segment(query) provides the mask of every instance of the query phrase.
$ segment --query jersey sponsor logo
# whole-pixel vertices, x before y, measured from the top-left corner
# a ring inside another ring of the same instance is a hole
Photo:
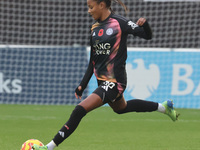
[[[12,79],[14,80],[9,79],[5,79],[4,76],[4,74],[0,72],[0,93],[6,93],[10,94],[10,93],[14,94],[18,94],[22,92],[22,81],[18,79]]]
[[[94,49],[95,49],[95,53],[98,55],[110,55],[111,49],[110,51],[111,47],[110,43],[98,43],[100,44],[93,45]]]
[[[131,96],[135,98],[139,98],[144,99],[150,97],[152,94],[158,87],[160,80],[160,71],[158,66],[154,64],[150,64],[148,69],[145,68],[144,60],[142,59],[135,59],[133,62],[137,64],[137,67],[135,68],[134,69],[131,63],[127,63],[126,67],[127,73],[127,89]]]
[[[96,50],[96,54],[99,55],[110,55],[110,50]]]
[[[102,86],[101,87],[107,91],[108,91],[109,87],[110,89],[114,89],[113,88],[115,85],[115,83],[107,81],[103,82],[104,85]]]
[[[131,21],[128,21],[128,25],[132,27],[131,28],[134,30],[137,26],[138,28],[138,25]]]
[[[113,33],[113,29],[112,28],[108,28],[106,31],[107,36],[108,35],[112,35]]]
[[[111,47],[110,43],[98,43],[100,44],[93,45],[94,48],[100,50],[109,50]]]
[[[99,37],[103,35],[104,31],[103,29],[100,29],[98,35]]]

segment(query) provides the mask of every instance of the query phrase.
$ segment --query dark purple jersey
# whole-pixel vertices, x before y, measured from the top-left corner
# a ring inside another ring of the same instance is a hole
[[[108,81],[118,83],[121,85],[126,86],[127,79],[126,78],[126,72],[125,67],[127,56],[127,37],[129,33],[135,36],[138,36],[145,39],[152,39],[152,33],[147,21],[145,22],[143,26],[139,26],[132,22],[132,21],[125,18],[119,15],[111,14],[106,20],[102,21],[98,21],[92,26],[91,31],[91,42],[90,40],[91,48],[91,52],[89,65],[85,75],[80,85],[85,88],[88,83],[90,79],[93,72],[98,80]]]

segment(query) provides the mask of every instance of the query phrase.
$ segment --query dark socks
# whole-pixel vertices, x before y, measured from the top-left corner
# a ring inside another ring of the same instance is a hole
[[[156,102],[142,100],[134,99],[135,100],[131,100],[127,101],[127,106],[124,110],[116,112],[116,113],[121,114],[129,112],[149,112],[156,111],[158,108],[158,103],[154,103]]]
[[[77,105],[73,111],[69,119],[63,127],[62,127],[54,138],[53,140],[57,146],[61,143],[68,137],[72,134],[77,127],[81,120],[86,114],[87,113],[85,109],[82,106],[78,105]]]
[[[82,106],[78,105],[77,105],[73,111],[69,119],[59,131],[55,136],[53,140],[54,142],[57,146],[61,143],[68,137],[73,133],[79,124],[81,120],[87,113],[85,109]],[[135,99],[136,100],[133,100],[127,101],[127,107],[123,110],[116,113],[121,114],[129,112],[147,112],[156,111],[158,107],[158,103],[153,102],[149,101],[147,101]]]

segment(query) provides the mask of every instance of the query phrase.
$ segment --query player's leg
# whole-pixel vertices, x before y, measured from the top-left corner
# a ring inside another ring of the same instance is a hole
[[[150,112],[158,110],[158,103],[157,103],[150,101],[140,100],[138,99],[130,100],[126,102],[123,96],[122,95],[121,99],[114,102],[112,103],[111,101],[109,104],[116,113],[121,114],[129,112]]]
[[[120,98],[120,99],[114,102],[110,102],[108,103],[109,105],[113,110],[115,112],[119,114],[119,112],[120,112],[126,109],[127,105],[127,101],[125,100],[123,96]]]
[[[63,126],[55,136],[51,142],[46,145],[48,146],[39,147],[41,146],[34,145],[33,148],[35,150],[52,150],[57,146],[60,144],[73,133],[79,124],[82,118],[89,112],[94,109],[103,105],[103,102],[99,96],[93,93],[84,100],[77,105],[73,111],[69,119]]]
[[[121,96],[123,97],[119,100],[112,103],[111,101],[109,104],[116,113],[121,114],[129,112],[147,112],[158,111],[166,114],[174,121],[176,121],[178,117],[178,115],[174,109],[173,106],[173,102],[170,100],[166,101],[161,104],[162,103],[158,103],[150,101],[140,100],[138,99],[130,100],[126,102],[123,96]]]
[[[91,95],[86,98],[86,99],[79,103],[79,106],[80,104],[83,108],[84,106],[84,109],[88,112],[92,111],[92,110],[101,106],[104,104],[101,98],[97,94],[93,93]]]
[[[98,95],[94,94],[92,94],[89,96],[84,100],[77,105],[73,111],[69,119],[60,130],[56,136],[55,136],[53,140],[57,146],[61,143],[68,137],[72,134],[77,127],[83,117],[90,111],[94,109],[103,105],[103,103],[101,99]]]

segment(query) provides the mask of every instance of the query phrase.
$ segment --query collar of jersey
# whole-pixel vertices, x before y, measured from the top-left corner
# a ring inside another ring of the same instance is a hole
[[[98,23],[102,23],[107,21],[113,14],[112,12],[106,19],[102,21],[98,20]]]

